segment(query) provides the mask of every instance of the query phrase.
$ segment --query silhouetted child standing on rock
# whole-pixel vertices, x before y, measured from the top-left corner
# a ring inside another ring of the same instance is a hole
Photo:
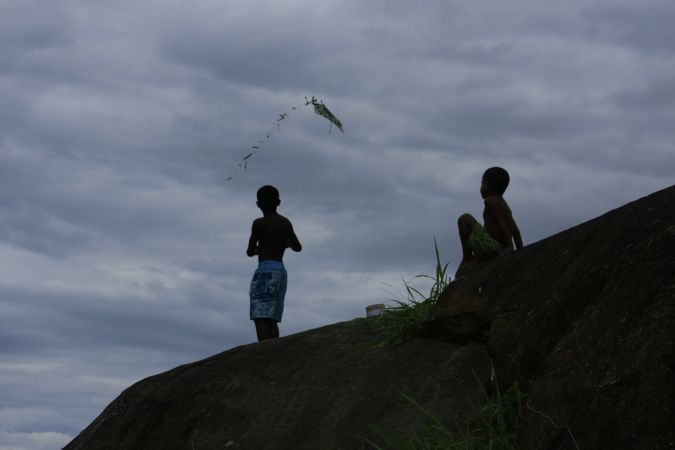
[[[511,210],[502,196],[508,186],[510,179],[508,172],[500,167],[491,167],[484,172],[481,183],[480,192],[485,204],[483,215],[485,225],[483,227],[471,214],[464,214],[458,218],[459,233],[463,252],[463,258],[456,273],[456,278],[464,273],[468,265],[478,261],[493,258],[506,251],[512,250],[514,241],[516,249],[521,249],[523,245],[520,232],[512,216]]]
[[[250,287],[250,318],[255,324],[258,341],[279,337],[279,331],[277,323],[281,321],[287,284],[287,273],[284,267],[282,260],[285,249],[289,247],[294,251],[300,252],[302,247],[293,229],[291,222],[286,218],[278,214],[276,210],[280,203],[279,191],[275,187],[267,185],[260,188],[257,192],[257,206],[263,211],[263,217],[254,220],[247,250],[247,255],[251,257],[258,255],[259,264],[254,274]]]

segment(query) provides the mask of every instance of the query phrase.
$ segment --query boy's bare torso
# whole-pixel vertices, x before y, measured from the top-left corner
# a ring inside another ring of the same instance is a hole
[[[291,223],[287,218],[276,213],[271,213],[255,220],[252,226],[252,231],[247,253],[250,257],[257,253],[259,262],[270,260],[282,261],[285,249],[289,247],[298,252],[301,247]]]
[[[494,195],[484,198],[485,208],[483,213],[484,223],[484,227],[487,233],[501,244],[505,249],[513,249],[513,241],[515,241],[517,249],[522,247],[522,242],[518,228],[512,216],[511,209],[501,195]]]

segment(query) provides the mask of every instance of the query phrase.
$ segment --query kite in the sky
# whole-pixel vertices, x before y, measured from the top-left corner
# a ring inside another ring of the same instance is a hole
[[[311,104],[313,105],[315,113],[327,119],[331,122],[331,128],[333,123],[340,131],[344,133],[344,131],[340,120],[335,117],[332,112],[328,109],[322,101],[318,100],[314,97],[309,100],[306,99],[306,105]]]
[[[329,130],[330,133],[334,124],[343,134],[344,132],[343,127],[341,122],[325,105],[322,100],[318,100],[313,95],[309,100],[306,96],[304,106],[312,105],[315,113],[327,119],[331,124]],[[246,155],[242,158],[238,164],[238,167],[241,167],[245,170],[247,170],[249,159],[260,149],[260,145],[264,144],[265,140],[259,140],[259,145],[255,145],[251,146]],[[276,122],[276,127],[278,133],[280,130],[280,122],[289,118],[290,113],[300,108],[300,106],[292,106],[290,112],[279,114],[279,117]],[[270,141],[273,131],[266,132],[266,139]],[[224,181],[229,181],[233,179],[233,176],[229,176]]]

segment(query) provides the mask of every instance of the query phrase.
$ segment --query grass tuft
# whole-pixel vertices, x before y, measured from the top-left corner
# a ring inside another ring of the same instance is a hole
[[[452,430],[427,408],[411,397],[402,392],[398,393],[421,414],[421,421],[417,426],[407,430],[406,436],[401,437],[374,425],[370,427],[383,442],[384,447],[378,445],[369,440],[364,440],[364,444],[375,450],[511,450],[517,449],[517,432],[520,419],[522,415],[525,396],[520,390],[516,381],[505,393],[501,393],[494,378],[494,394],[488,397],[484,389],[486,403],[481,412],[480,422],[473,426],[467,425],[459,431]]]
[[[525,395],[520,390],[516,381],[506,392],[501,393],[493,370],[491,378],[491,395],[481,386],[485,403],[477,423],[469,424],[452,429],[426,407],[410,396],[402,392],[398,393],[422,416],[419,424],[404,431],[404,436],[397,435],[374,425],[370,427],[383,442],[382,447],[368,440],[364,440],[364,446],[378,450],[390,449],[399,450],[517,450],[517,431],[522,414]],[[436,262],[435,276],[419,275],[413,278],[424,278],[433,281],[429,294],[425,295],[409,281],[403,279],[404,291],[404,298],[393,299],[394,306],[387,306],[384,314],[376,319],[375,324],[378,330],[378,346],[393,345],[411,339],[417,334],[432,311],[440,296],[451,280],[447,272],[448,264],[442,265],[436,240],[434,239]]]
[[[412,281],[403,280],[405,298],[392,299],[394,306],[387,306],[385,312],[377,320],[379,346],[393,345],[410,339],[416,335],[423,323],[429,316],[442,292],[450,282],[450,277],[447,273],[448,263],[442,265],[436,239],[434,239],[436,263],[435,275],[418,275],[413,278],[429,279],[433,282],[429,294],[425,295],[412,285]]]

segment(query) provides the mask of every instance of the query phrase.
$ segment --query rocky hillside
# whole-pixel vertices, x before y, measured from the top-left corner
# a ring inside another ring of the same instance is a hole
[[[674,449],[675,311],[675,187],[671,187],[532,245],[516,253],[485,263],[448,287],[416,339],[388,348],[375,347],[376,331],[372,320],[354,320],[274,340],[239,347],[144,380],[123,391],[66,449],[361,449],[365,438],[378,441],[370,425],[404,434],[420,417],[401,392],[430,407],[452,427],[474,423],[494,374],[504,388],[516,380],[527,394],[519,429],[520,447],[527,449]]]

